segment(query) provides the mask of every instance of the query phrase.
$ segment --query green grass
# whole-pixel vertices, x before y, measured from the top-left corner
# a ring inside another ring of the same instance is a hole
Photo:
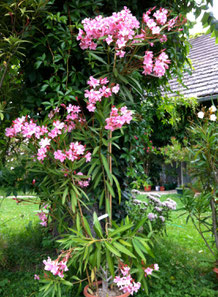
[[[42,247],[43,231],[39,224],[39,220],[36,215],[38,208],[38,200],[35,198],[31,199],[32,203],[24,202],[18,204],[12,199],[6,198],[4,199],[0,199],[0,297],[22,297],[37,296],[31,293],[37,292],[39,288],[38,282],[34,280],[34,273],[40,273],[42,269],[42,260],[47,258],[47,251]]]
[[[43,270],[42,261],[54,253],[54,249],[48,236],[39,224],[39,220],[35,213],[38,209],[38,204],[24,202],[18,205],[13,199],[0,199],[0,297],[36,297],[40,286],[38,282],[33,279],[34,274],[42,274]],[[178,217],[182,212],[173,212],[172,216],[173,220],[167,226],[167,236],[157,238],[154,251],[155,259],[148,259],[148,264],[158,263],[161,271],[157,273],[158,279],[153,277],[148,280],[149,286],[149,297],[213,297],[218,296],[215,281],[215,276],[212,270],[214,260],[205,246],[203,241],[191,223],[186,224],[186,216],[182,217]],[[178,208],[182,206],[178,195],[171,195],[170,198],[175,200],[178,204]],[[138,297],[146,297],[145,293],[141,291],[134,296]],[[71,297],[75,295],[72,291],[69,295],[64,295],[64,297]],[[30,201],[37,203],[38,199],[34,198]],[[162,196],[161,200],[165,200],[168,196]]]
[[[187,215],[181,215],[185,212],[183,210],[179,210],[183,206],[179,195],[175,194],[170,195],[162,195],[160,199],[162,202],[168,198],[173,199],[177,204],[177,210],[172,212],[172,221],[167,223],[167,237],[169,241],[173,243],[178,244],[183,248],[191,250],[196,256],[196,258],[204,260],[205,259],[209,261],[215,260],[207,248],[203,240],[195,228],[190,220],[186,224]],[[144,195],[140,195],[136,198],[142,200],[146,199]],[[211,239],[210,234],[205,234],[206,238],[209,240]]]
[[[155,256],[155,262],[159,264],[161,272],[157,273],[159,279],[151,278],[149,280],[149,297],[213,297],[218,296],[218,287],[216,283],[215,274],[212,270],[214,266],[214,258],[206,247],[204,242],[190,220],[186,225],[187,215],[181,216],[185,211],[172,211],[172,222],[167,223],[167,234],[163,237],[159,237],[155,246],[154,252]],[[170,198],[177,202],[177,210],[183,207],[179,196],[175,194],[176,195],[163,195],[160,200],[163,201]],[[144,297],[146,293],[142,292],[137,294],[137,297]],[[137,199],[146,200],[145,196],[137,196]],[[151,263],[153,263],[154,259],[150,259]]]

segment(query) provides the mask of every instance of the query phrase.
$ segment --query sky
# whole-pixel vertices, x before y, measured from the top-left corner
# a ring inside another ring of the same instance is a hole
[[[195,26],[190,31],[191,34],[206,32],[208,28],[203,28],[201,22],[202,16],[203,18],[203,12],[198,18],[196,21],[197,22]],[[209,10],[207,11],[213,12],[213,13],[217,20],[218,18],[218,0],[214,0],[214,4],[213,7],[209,6]],[[195,21],[195,17],[194,17],[193,13],[189,13],[187,16],[188,20],[193,21]]]

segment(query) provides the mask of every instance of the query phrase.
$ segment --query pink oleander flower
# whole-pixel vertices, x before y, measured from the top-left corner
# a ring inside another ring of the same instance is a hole
[[[142,73],[146,75],[149,74],[151,74],[153,70],[153,52],[151,51],[146,51],[144,56],[143,67],[144,71]]]
[[[69,115],[69,113],[78,114],[80,111],[81,113],[81,111],[80,107],[75,105],[69,104],[66,108]]]
[[[146,277],[148,275],[152,275],[153,269],[149,267],[148,267],[143,271],[146,273]]]
[[[112,35],[108,35],[108,36],[105,40],[109,46],[113,41],[113,39]]]
[[[53,125],[56,129],[60,130],[64,128],[64,123],[63,123],[58,120],[53,122]]]
[[[114,281],[114,282],[118,287],[119,289],[123,291],[124,294],[128,292],[129,293],[132,295],[137,292],[140,288],[141,287],[141,283],[139,282],[136,283],[132,278],[129,272],[130,270],[131,269],[127,266],[125,264],[121,270],[122,275],[123,273],[123,277],[117,276],[115,276]]]
[[[62,133],[61,130],[60,130],[55,127],[55,128],[51,130],[48,134],[48,136],[52,138],[52,139],[56,137]]]
[[[37,159],[40,161],[41,160],[42,161],[46,158],[47,148],[46,147],[42,147],[38,149],[37,155]]]
[[[64,275],[63,273],[68,270],[66,263],[67,263],[66,261],[62,261],[58,262],[58,259],[54,261],[53,262],[49,256],[47,260],[43,260],[43,263],[45,266],[44,270],[49,271],[54,275],[57,275],[62,278],[64,277]]]
[[[122,11],[113,13],[112,16],[108,17],[98,16],[93,19],[87,18],[82,21],[84,28],[82,31],[80,28],[77,38],[80,42],[80,47],[83,49],[94,49],[97,47],[97,43],[92,42],[98,40],[102,37],[106,35],[105,41],[109,46],[113,42],[115,42],[119,48],[124,47],[128,41],[128,40],[132,39],[135,34],[135,30],[139,28],[139,23],[137,19],[131,14],[130,10],[125,7]]]
[[[88,187],[91,179],[89,178],[86,180],[82,180],[78,181],[78,184],[81,188]],[[82,172],[78,172],[77,175],[82,176],[83,176],[83,173]]]
[[[110,117],[106,119],[107,126],[106,124],[105,129],[113,131],[116,129],[121,128],[125,123],[129,124],[132,119],[132,111],[126,109],[128,108],[126,106],[119,109],[112,107],[110,115]]]
[[[160,9],[156,11],[153,15],[156,19],[158,21],[156,22],[162,25],[164,25],[167,21],[167,16],[168,10],[163,8],[160,8]]]
[[[73,141],[70,145],[70,149],[74,152],[75,155],[83,155],[85,150],[85,146],[81,144],[78,142],[74,142],[73,144]]]
[[[109,82],[107,78],[107,77],[103,78],[100,78],[100,84],[103,85],[110,83]]]
[[[92,76],[90,76],[89,81],[88,79],[87,84],[91,87],[95,88],[100,85],[100,80],[98,79],[96,79]]]
[[[162,43],[167,41],[167,36],[164,34],[160,39],[161,44]]]
[[[39,280],[40,279],[39,275],[35,274],[34,277],[35,280]]]
[[[130,267],[126,266],[123,266],[121,270],[121,271],[123,275],[124,276],[128,275],[130,270]]]
[[[118,50],[120,51],[116,51],[116,55],[120,57],[121,58],[123,58],[125,56],[126,52],[122,50]]]
[[[65,154],[60,150],[58,150],[54,152],[54,157],[57,161],[58,160],[63,163],[64,162],[66,158],[66,154]]]
[[[162,52],[156,59],[153,70],[156,76],[157,75],[159,77],[163,76],[165,73],[166,69],[170,68],[169,67],[168,65],[170,62],[169,58],[168,60],[168,55],[166,53]]]
[[[44,226],[45,228],[47,225],[47,221],[48,219],[46,213],[43,212],[43,209],[41,212],[36,214],[39,218],[41,220],[40,225]]]
[[[48,139],[46,136],[43,140],[42,138],[39,143],[40,147],[45,147],[50,145],[51,139]]]
[[[91,160],[91,153],[89,151],[84,157],[86,158],[86,162],[90,162]]]
[[[175,25],[176,21],[178,18],[177,16],[176,18],[169,20],[168,24],[167,22],[168,27],[168,31],[170,31]]]
[[[117,84],[113,87],[112,88],[112,92],[116,94],[119,92],[120,88],[119,84]]]
[[[88,99],[87,106],[87,110],[88,108],[89,112],[94,112],[96,109],[96,104],[97,102],[101,102],[102,98],[110,98],[108,97],[112,96],[112,92],[116,94],[118,93],[119,89],[119,84],[117,84],[111,88],[105,84],[109,83],[107,77],[98,79],[95,79],[91,76],[88,81],[88,83],[92,89],[86,90],[85,91],[84,97]]]
[[[158,26],[156,26],[152,28],[152,34],[160,34],[161,28]]]

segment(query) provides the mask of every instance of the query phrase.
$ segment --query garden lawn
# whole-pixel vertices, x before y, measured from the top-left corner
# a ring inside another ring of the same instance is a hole
[[[37,296],[33,293],[38,291],[39,287],[38,282],[34,280],[34,274],[40,272],[42,268],[42,260],[47,257],[47,253],[42,244],[42,229],[39,224],[39,220],[36,215],[38,208],[38,204],[39,200],[36,198],[31,199],[32,203],[24,202],[18,204],[11,198],[0,199],[0,297],[20,297]]]
[[[190,221],[186,224],[187,215],[180,216],[185,212],[181,210],[182,204],[180,200],[180,196],[175,194],[176,195],[164,195],[159,198],[163,201],[169,198],[177,202],[177,211],[173,211],[172,216],[172,221],[167,224],[167,235],[162,237],[158,237],[154,252],[155,256],[155,263],[159,263],[160,269],[158,275],[159,279],[150,278],[149,283],[150,290],[149,297],[209,297],[218,296],[218,285],[215,278],[215,274],[212,270],[214,261],[214,258],[206,247],[204,242]],[[136,199],[145,200],[145,195],[139,195]],[[141,297],[145,296],[145,293],[139,293],[136,297]],[[151,259],[149,264],[153,263],[153,259]]]
[[[0,199],[0,293],[0,297],[36,297],[39,289],[39,283],[33,279],[34,274],[42,274],[43,268],[42,261],[54,253],[53,243],[47,234],[43,234],[44,230],[39,224],[39,220],[36,215],[38,208],[37,204],[24,202],[18,205],[13,199],[5,198],[7,199]],[[156,258],[148,260],[148,264],[158,263],[160,267],[160,272],[155,274],[159,277],[158,279],[153,277],[148,280],[149,286],[149,297],[213,297],[218,296],[215,283],[215,276],[212,270],[212,266],[213,258],[204,246],[204,243],[190,221],[186,226],[186,216],[178,218],[182,211],[173,212],[173,220],[167,226],[167,236],[157,238],[157,242],[154,251]],[[162,201],[169,197],[178,203],[178,208],[181,207],[178,195],[162,196]],[[71,291],[68,295],[64,294],[63,297],[75,297],[76,295]],[[142,297],[147,296],[142,290],[135,297]],[[30,201],[37,203],[38,199],[34,198]]]

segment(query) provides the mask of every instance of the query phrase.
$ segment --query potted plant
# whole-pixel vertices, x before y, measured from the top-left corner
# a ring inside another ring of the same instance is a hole
[[[152,183],[150,177],[149,178],[146,174],[145,177],[145,179],[143,183],[144,189],[144,191],[148,192],[146,191],[151,191]]]
[[[76,230],[72,230],[72,232],[59,241],[64,249],[68,249],[64,254],[70,254],[69,266],[73,265],[81,275],[86,271],[88,284],[85,287],[83,293],[85,297],[103,297],[107,296],[126,297],[138,291],[141,285],[146,289],[146,277],[154,271],[159,269],[157,264],[153,264],[149,266],[145,265],[146,261],[146,254],[153,256],[148,237],[138,231],[143,225],[148,217],[142,219],[136,226],[127,216],[120,225],[113,223],[112,227],[108,229],[108,223],[105,224],[105,231],[102,227],[95,212],[94,215],[94,229],[95,235],[93,234],[85,217],[83,219],[83,226],[86,233],[82,232],[81,226],[78,225]],[[141,283],[134,280],[141,279]],[[134,274],[134,278],[130,274]]]

